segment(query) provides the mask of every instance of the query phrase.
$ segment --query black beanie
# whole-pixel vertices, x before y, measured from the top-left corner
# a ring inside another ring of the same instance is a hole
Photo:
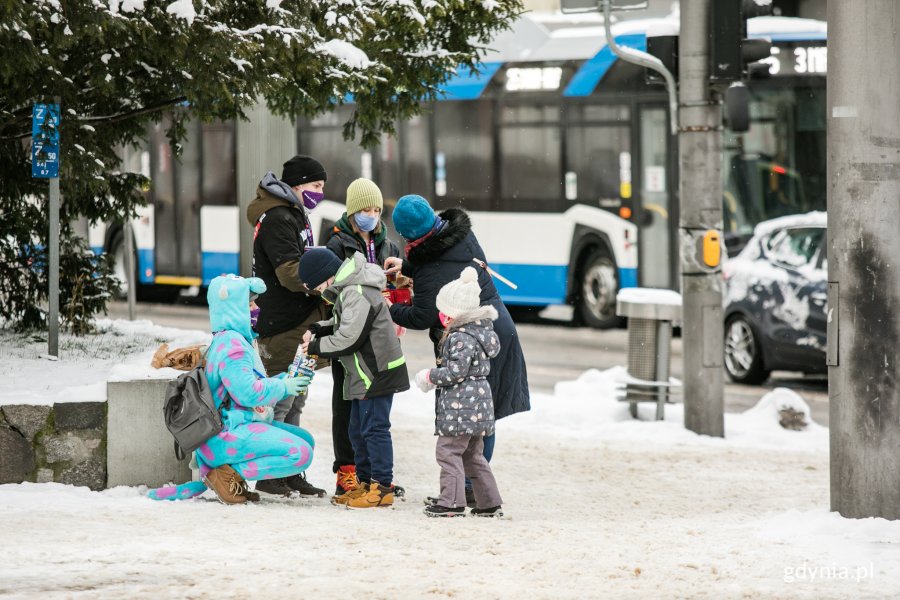
[[[335,275],[343,262],[332,252],[324,248],[311,248],[302,255],[299,262],[298,273],[301,280],[308,289],[313,289],[318,286],[329,278]]]
[[[301,155],[297,155],[284,163],[282,172],[281,181],[292,187],[302,184],[315,181],[326,181],[327,177],[326,172],[322,164],[312,157]]]

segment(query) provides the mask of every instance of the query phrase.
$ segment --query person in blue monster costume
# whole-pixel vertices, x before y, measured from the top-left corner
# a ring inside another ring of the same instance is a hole
[[[309,432],[300,427],[273,420],[273,406],[280,401],[303,391],[309,384],[309,377],[289,378],[284,374],[271,378],[266,376],[262,362],[253,344],[256,335],[251,328],[250,300],[266,291],[265,283],[260,279],[226,275],[213,279],[207,293],[213,337],[206,358],[206,375],[217,406],[223,416],[223,430],[195,450],[194,456],[203,480],[151,490],[147,496],[157,500],[173,500],[193,497],[211,488],[223,503],[237,504],[258,500],[259,496],[250,490],[247,481],[287,477],[306,471],[313,458],[314,440]]]

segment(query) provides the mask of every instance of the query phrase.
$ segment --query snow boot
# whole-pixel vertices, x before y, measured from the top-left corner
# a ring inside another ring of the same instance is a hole
[[[393,491],[395,498],[399,498],[405,501],[405,488],[400,485],[392,484]]]
[[[260,495],[250,489],[249,484],[245,480],[240,483],[241,491],[241,495],[245,497],[249,502],[260,502]]]
[[[478,517],[490,517],[499,518],[503,516],[502,507],[498,505],[498,506],[483,509],[475,508],[471,509],[471,515]]]
[[[342,496],[359,488],[361,483],[357,477],[356,470],[354,465],[344,465],[339,467],[336,473],[336,490],[334,494],[335,497]]]
[[[471,488],[466,488],[465,492],[466,498],[466,503],[467,507],[471,508],[475,508],[477,506],[475,497],[474,492]],[[426,506],[439,504],[438,503],[440,499],[439,496],[427,496],[424,502]]]
[[[275,496],[288,497],[295,491],[287,482],[287,478],[274,478],[276,479],[258,480],[255,487],[256,491]]]
[[[304,473],[301,473],[285,478],[287,486],[305,496],[313,496],[324,497],[326,493],[325,489],[318,488],[308,482]]]
[[[357,488],[351,491],[346,492],[343,494],[333,496],[331,500],[333,504],[346,506],[350,500],[364,496],[368,493],[369,484],[362,482],[360,482]]]
[[[243,479],[231,466],[226,464],[213,469],[206,474],[203,478],[204,483],[213,490],[220,501],[226,504],[242,504],[247,502],[247,498],[242,494],[243,488],[246,483]]]
[[[426,507],[423,511],[426,516],[431,517],[465,517],[465,507],[461,507],[451,508],[443,506],[439,504],[433,504]]]
[[[348,500],[346,505],[348,509],[358,509],[382,507],[388,507],[392,506],[394,497],[394,491],[393,486],[384,486],[373,479],[366,493],[357,497]]]

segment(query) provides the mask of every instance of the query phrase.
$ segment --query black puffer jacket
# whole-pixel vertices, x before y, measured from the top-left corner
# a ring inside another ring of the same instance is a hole
[[[486,262],[484,253],[471,229],[471,223],[467,214],[459,209],[450,209],[438,215],[447,223],[436,233],[411,249],[403,263],[402,274],[413,278],[413,304],[409,306],[394,304],[390,310],[393,321],[401,326],[417,330],[429,329],[429,336],[435,344],[435,357],[439,352],[438,344],[443,332],[435,302],[440,287],[459,277],[464,267],[475,266],[478,272],[481,289],[481,306],[491,305],[498,311],[498,318],[493,324],[500,341],[500,353],[492,359],[488,382],[492,391],[496,420],[515,413],[530,410],[530,397],[524,356],[512,318],[502,301],[490,275],[471,260],[477,258]]]

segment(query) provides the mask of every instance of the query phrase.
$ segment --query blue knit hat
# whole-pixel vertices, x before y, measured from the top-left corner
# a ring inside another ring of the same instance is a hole
[[[400,198],[392,213],[392,221],[398,233],[407,240],[412,241],[419,239],[431,231],[438,217],[426,199],[419,195],[411,194]]]

